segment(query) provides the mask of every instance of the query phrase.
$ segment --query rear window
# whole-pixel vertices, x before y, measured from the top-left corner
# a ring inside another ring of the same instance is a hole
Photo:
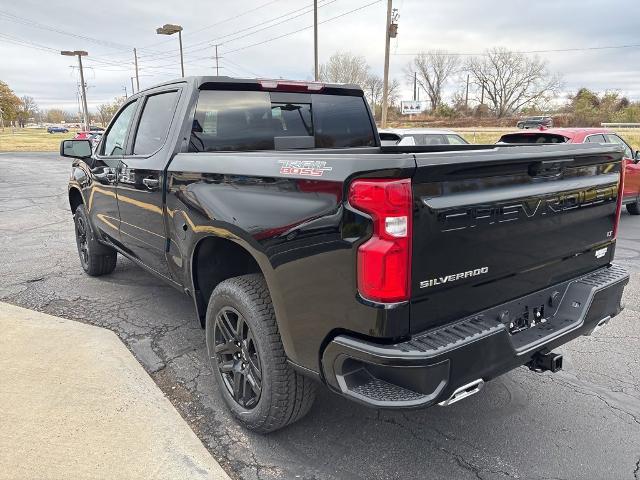
[[[467,142],[458,135],[450,134],[411,134],[407,136],[414,137],[415,145],[420,146],[436,145],[451,144],[466,144]]]
[[[516,133],[504,135],[500,138],[499,143],[565,143],[569,139],[559,134],[539,133]]]
[[[189,152],[272,150],[278,145],[295,145],[299,148],[343,148],[375,146],[374,132],[363,97],[319,94],[303,95],[291,94],[292,102],[283,101],[287,97],[279,92],[274,102],[270,92],[203,90],[200,94],[193,123]],[[293,143],[282,142],[288,139],[297,141]]]

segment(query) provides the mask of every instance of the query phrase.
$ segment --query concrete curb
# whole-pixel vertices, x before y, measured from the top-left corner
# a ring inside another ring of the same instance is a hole
[[[229,478],[150,377],[114,333],[108,330],[0,303],[0,475],[0,479],[31,478],[134,478],[174,479],[179,478],[228,480]]]

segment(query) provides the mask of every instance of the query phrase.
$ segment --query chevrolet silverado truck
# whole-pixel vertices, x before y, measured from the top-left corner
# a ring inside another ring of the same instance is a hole
[[[113,272],[119,253],[191,297],[197,318],[205,330],[208,354],[220,393],[234,416],[249,429],[267,433],[298,420],[310,409],[319,383],[356,402],[378,408],[412,408],[451,404],[479,391],[484,383],[521,365],[541,372],[561,369],[562,357],[551,350],[577,337],[593,333],[621,311],[621,298],[629,274],[612,264],[621,205],[621,148],[611,145],[502,146],[498,145],[382,146],[362,90],[356,86],[199,76],[161,84],[129,97],[112,121],[94,152],[88,140],[64,140],[60,155],[74,158],[68,190],[81,266],[92,277]]]

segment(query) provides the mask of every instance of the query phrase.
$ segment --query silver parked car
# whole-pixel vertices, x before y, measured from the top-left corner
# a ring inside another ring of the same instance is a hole
[[[397,145],[404,146],[450,145],[469,144],[466,140],[454,131],[449,130],[422,128],[409,128],[407,129],[389,129],[379,130],[380,137],[382,146]]]

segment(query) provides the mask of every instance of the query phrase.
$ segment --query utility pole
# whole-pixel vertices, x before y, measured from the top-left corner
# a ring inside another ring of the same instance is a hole
[[[4,131],[4,127],[3,110],[1,106],[0,109],[0,128],[3,132]]]
[[[178,33],[179,40],[180,54],[181,75],[184,77],[184,72],[183,51],[181,35],[183,28],[181,25],[166,24],[156,29],[157,34],[167,35],[171,35],[175,33]]]
[[[392,0],[387,0],[387,12],[385,40],[386,40],[385,47],[384,79],[383,82],[383,99],[381,121],[381,127],[385,129],[387,121],[388,103],[389,71],[390,49],[390,42],[391,38],[395,38],[397,35],[397,24],[392,23],[392,12],[393,14]]]
[[[130,77],[131,83],[131,87],[132,95],[134,94],[136,90],[134,88],[134,78],[136,77]]]
[[[414,72],[414,76],[413,95],[413,100],[416,101],[417,99],[417,72]]]
[[[318,42],[318,9],[317,0],[314,0],[314,63],[315,81],[319,81],[319,63]]]
[[[133,49],[134,57],[135,68],[136,88],[138,92],[139,90],[139,76],[138,63],[137,52],[136,48]]]
[[[126,85],[123,85],[123,89],[125,94],[125,99],[128,98],[128,94]]]
[[[469,86],[470,76],[468,73],[466,83],[465,106],[465,108],[468,108],[469,92]]]
[[[219,76],[219,59],[218,50],[219,44],[215,44],[214,46],[215,48],[215,52],[216,70],[216,76]]]
[[[89,131],[89,115],[86,96],[86,88],[83,71],[82,58],[84,56],[88,56],[88,53],[85,51],[61,51],[61,55],[66,56],[77,56],[79,64],[80,78],[82,97],[84,123],[85,131]]]

